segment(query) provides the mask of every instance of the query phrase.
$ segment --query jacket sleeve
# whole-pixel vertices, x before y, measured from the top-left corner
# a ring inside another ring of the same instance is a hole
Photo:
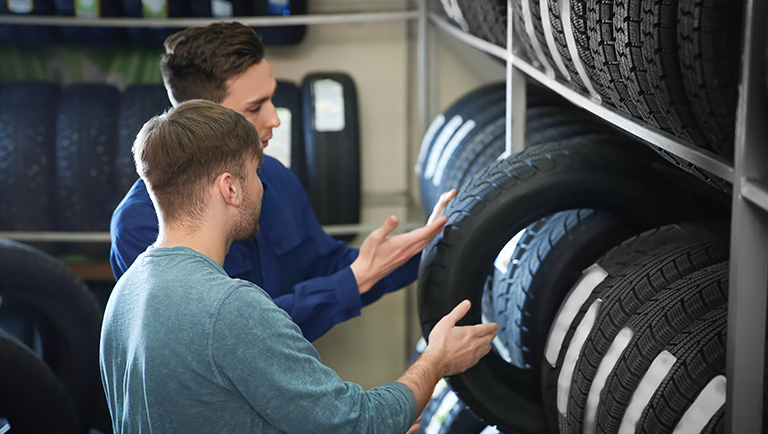
[[[143,181],[139,179],[116,208],[112,215],[110,223],[110,236],[111,240],[110,255],[110,264],[116,280],[120,278],[140,254],[156,241],[158,233],[158,223],[154,208]]]
[[[417,417],[416,402],[412,391],[401,383],[391,383],[366,391],[359,385],[341,380],[335,372],[321,363],[317,352],[283,311],[275,307],[257,288],[243,287],[230,292],[218,311],[211,336],[212,367],[221,385],[244,397],[259,415],[278,430],[287,432],[346,433],[405,433]]]

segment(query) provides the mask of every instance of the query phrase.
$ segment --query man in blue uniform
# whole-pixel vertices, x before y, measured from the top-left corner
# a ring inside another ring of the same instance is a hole
[[[466,299],[435,325],[423,355],[395,381],[366,391],[359,385],[345,381],[321,362],[314,347],[303,337],[297,325],[256,284],[227,276],[223,266],[231,242],[253,237],[258,231],[263,191],[259,170],[264,155],[256,130],[239,113],[210,101],[193,99],[146,123],[133,146],[137,170],[147,186],[160,219],[157,240],[136,259],[117,284],[106,305],[99,351],[102,379],[115,434],[152,433],[410,433],[419,428],[415,423],[440,377],[461,373],[490,351],[497,324],[455,325],[471,307]]]
[[[261,169],[261,179],[264,185],[263,209],[259,223],[263,229],[257,236],[232,244],[223,266],[230,276],[248,280],[264,288],[279,307],[285,310],[299,326],[307,339],[315,340],[335,325],[360,314],[360,309],[387,293],[404,287],[416,279],[420,252],[442,229],[445,219],[437,217],[456,191],[444,195],[426,226],[406,234],[389,236],[399,223],[393,215],[364,240],[359,251],[325,234],[310,207],[306,193],[294,174],[273,158],[265,156]],[[280,122],[271,100],[276,88],[276,81],[259,39],[252,29],[239,23],[218,23],[203,27],[193,27],[170,36],[165,42],[166,52],[161,62],[164,81],[173,105],[189,99],[204,99],[219,103],[244,115],[256,128],[265,148]],[[119,279],[140,253],[157,239],[158,221],[144,182],[139,178],[113,213],[110,229],[112,243],[110,260],[115,277]]]

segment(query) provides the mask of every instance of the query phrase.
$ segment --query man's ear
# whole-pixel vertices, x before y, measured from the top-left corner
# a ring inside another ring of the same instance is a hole
[[[236,207],[239,207],[241,203],[241,186],[238,180],[229,172],[224,172],[216,178],[216,189],[226,204]]]

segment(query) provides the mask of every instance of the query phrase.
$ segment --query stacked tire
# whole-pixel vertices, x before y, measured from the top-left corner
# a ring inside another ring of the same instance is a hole
[[[622,423],[642,423],[648,432],[671,432],[691,408],[707,408],[709,430],[721,426],[722,407],[693,402],[705,390],[721,390],[722,380],[712,380],[724,371],[717,357],[710,359],[706,344],[696,347],[689,336],[705,336],[709,346],[719,346],[721,319],[718,315],[726,300],[729,198],[675,167],[648,147],[589,117],[578,109],[534,88],[528,94],[526,150],[478,169],[458,185],[459,193],[446,210],[449,219],[445,229],[423,252],[419,281],[419,312],[425,337],[437,321],[462,299],[469,298],[474,306],[460,324],[495,321],[500,327],[493,351],[469,371],[449,378],[447,382],[462,403],[487,424],[496,426],[503,432],[533,433],[554,432],[617,432]],[[439,137],[448,144],[468,121],[478,118],[471,98],[464,97],[435,120],[443,124],[425,136],[420,176],[423,190],[436,187],[425,170]],[[698,372],[716,373],[707,377],[697,377],[681,364],[667,370],[670,377],[657,384],[640,377],[666,351],[682,359],[694,357]],[[636,334],[617,361],[598,370],[616,335],[626,336],[625,328]],[[631,397],[646,390],[646,384],[657,385],[646,406],[638,406]],[[456,113],[466,114],[452,136],[443,132]],[[669,382],[687,384],[683,396],[677,396]],[[489,101],[480,88],[468,94]],[[462,136],[452,152],[453,157],[461,154]],[[590,333],[605,335],[598,345]],[[484,103],[484,111],[490,112],[492,103]],[[425,211],[433,204],[426,200]]]
[[[733,151],[739,57],[740,26],[742,2],[723,0],[676,0],[649,2],[637,0],[512,0],[514,54],[550,77],[601,104],[657,129],[662,130],[698,148],[729,161],[733,161]],[[466,21],[466,31],[502,46],[506,45],[507,2],[492,0],[468,1],[443,2],[444,9]],[[662,153],[666,158],[726,192],[731,188],[729,184],[693,165],[670,154]],[[489,33],[489,22],[495,30]]]

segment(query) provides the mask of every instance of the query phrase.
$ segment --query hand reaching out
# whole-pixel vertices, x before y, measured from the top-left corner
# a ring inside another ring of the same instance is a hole
[[[358,258],[350,265],[357,282],[360,294],[367,292],[373,285],[409,260],[413,256],[421,251],[443,230],[447,217],[440,215],[448,202],[455,196],[456,191],[452,190],[443,194],[425,226],[407,233],[394,236],[388,235],[396,229],[399,223],[395,216],[389,216],[382,226],[372,232],[363,242],[359,250]]]

